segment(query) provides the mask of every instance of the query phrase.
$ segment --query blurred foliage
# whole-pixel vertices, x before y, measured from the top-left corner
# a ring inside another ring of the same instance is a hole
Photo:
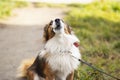
[[[0,0],[0,18],[6,18],[6,17],[11,15],[12,13],[11,14],[12,9],[17,8],[15,7],[20,7],[18,8],[23,7],[24,7],[28,5],[28,3],[19,1],[9,0]]]
[[[120,3],[118,2],[94,2],[96,3],[86,4],[72,4],[66,5],[72,9],[70,11],[65,14],[67,15],[65,18],[66,22],[72,26],[73,28],[73,29],[80,40],[80,48],[82,56],[82,59],[93,64],[99,68],[100,68],[109,73],[117,77],[120,77],[119,74],[120,76]],[[75,75],[75,80],[114,80],[113,78],[106,76],[94,70],[87,66],[82,64],[76,72]]]
[[[65,4],[61,4],[49,3],[39,3],[37,2],[32,4],[34,4],[34,7],[48,7],[53,8],[51,7],[58,8],[63,8],[67,6]]]

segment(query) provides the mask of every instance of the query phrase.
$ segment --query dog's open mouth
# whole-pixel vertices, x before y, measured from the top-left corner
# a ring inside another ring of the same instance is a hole
[[[60,30],[61,28],[61,26],[56,26],[55,30]]]

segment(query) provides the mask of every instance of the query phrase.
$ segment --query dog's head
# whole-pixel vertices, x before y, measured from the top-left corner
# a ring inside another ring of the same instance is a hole
[[[58,18],[54,20],[51,20],[44,28],[44,37],[45,41],[47,41],[56,35],[63,34],[71,34],[71,28],[62,20]]]

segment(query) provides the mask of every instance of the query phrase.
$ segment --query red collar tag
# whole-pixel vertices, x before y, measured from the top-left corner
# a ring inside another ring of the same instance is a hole
[[[73,46],[79,47],[79,43],[77,42],[72,43],[75,45]]]

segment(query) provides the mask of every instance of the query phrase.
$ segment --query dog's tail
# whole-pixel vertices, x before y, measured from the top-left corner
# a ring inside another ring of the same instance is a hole
[[[18,68],[17,71],[18,72],[17,76],[18,78],[22,78],[27,77],[28,73],[28,68],[32,65],[35,60],[34,58],[30,59],[27,59],[23,61],[22,62]]]

